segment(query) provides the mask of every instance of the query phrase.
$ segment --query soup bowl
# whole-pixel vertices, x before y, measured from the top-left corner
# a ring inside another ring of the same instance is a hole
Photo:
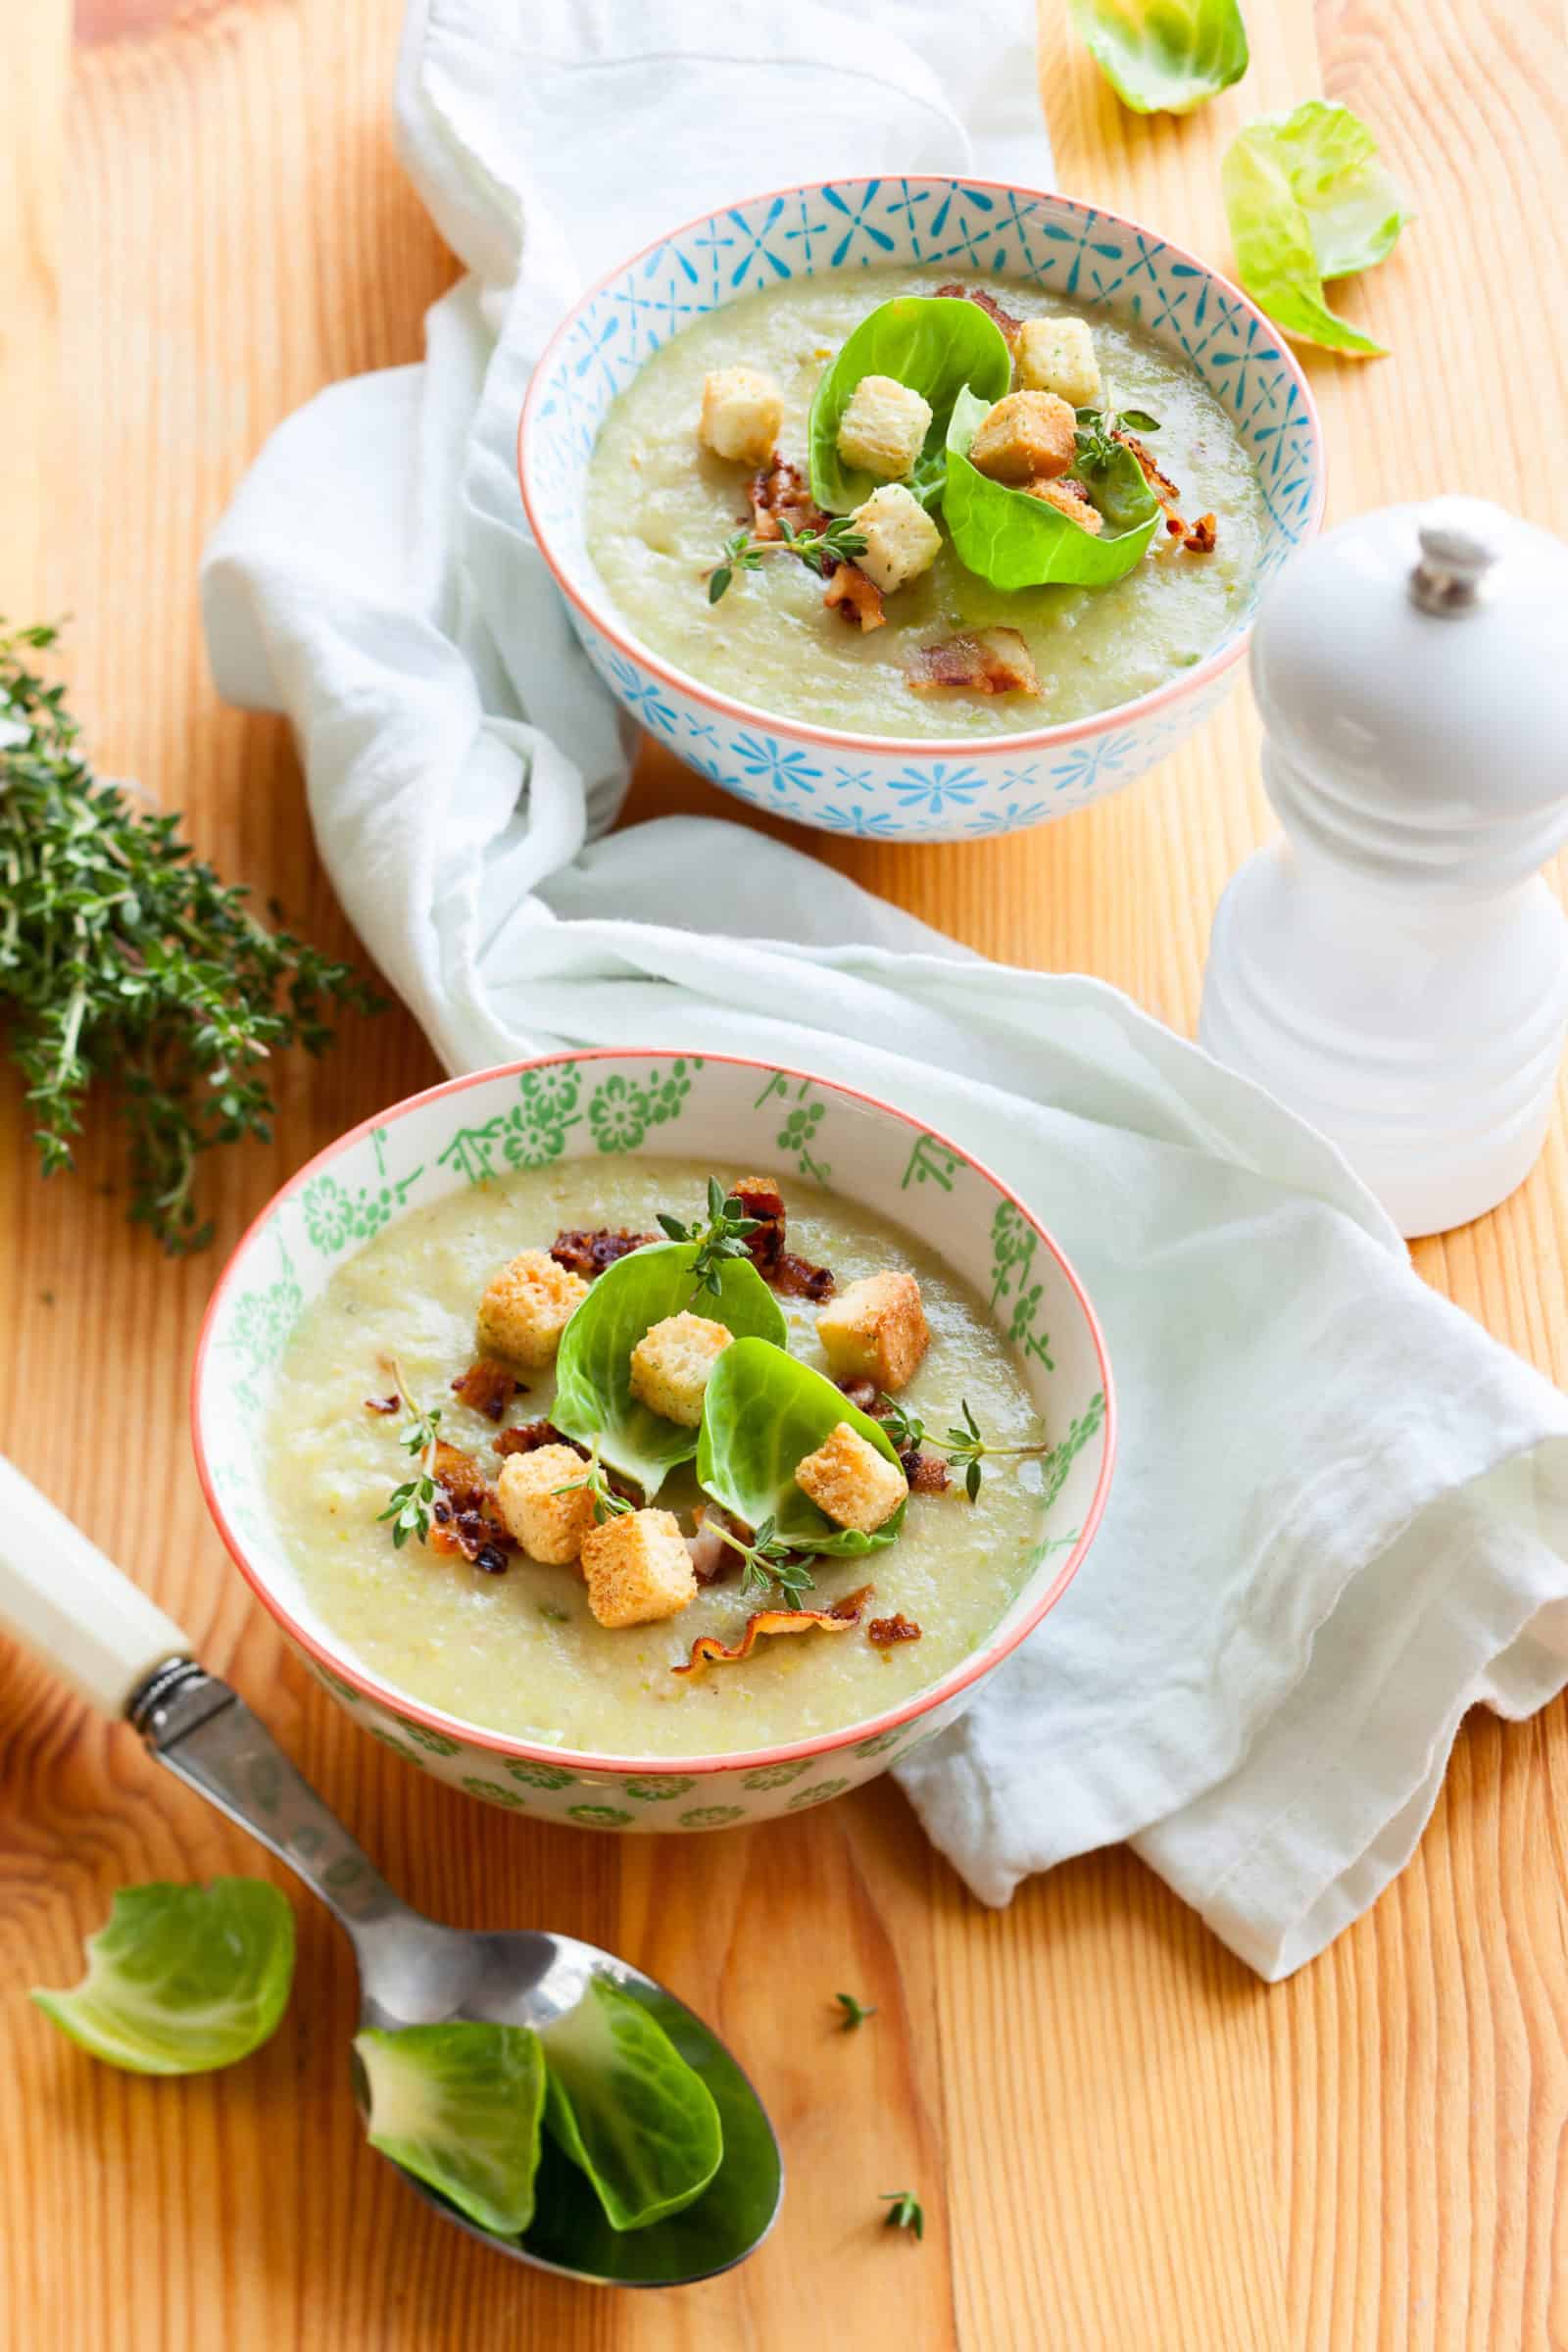
[[[218,1529],[247,1584],[334,1698],[371,1735],[414,1766],[493,1804],[597,1830],[699,1832],[809,1808],[868,1780],[952,1722],[977,1686],[1040,1622],[1079,1569],[1103,1509],[1114,1452],[1114,1401],[1105,1348],[1090,1303],[1060,1250],[1021,1200],[957,1146],[890,1105],[809,1074],[738,1058],[616,1051],[553,1056],[458,1079],[402,1102],[344,1136],[300,1171],[251,1226],[217,1285],[202,1331],[192,1380],[193,1442],[204,1492]],[[746,1752],[666,1757],[588,1753],[515,1739],[446,1713],[369,1672],[318,1612],[270,1516],[266,1470],[266,1424],[294,1324],[355,1249],[415,1209],[517,1170],[626,1153],[706,1158],[717,1168],[758,1167],[802,1177],[907,1226],[933,1226],[944,1261],[984,1300],[1054,1443],[1043,1468],[1040,1532],[1013,1600],[993,1630],[946,1675],[880,1714],[828,1734]]]
[[[1198,259],[1135,222],[1073,198],[976,178],[903,177],[823,182],[747,198],[668,232],[589,290],[560,324],[534,371],[518,427],[518,471],[527,519],[592,664],[627,713],[688,764],[742,800],[811,826],[848,835],[930,841],[1013,831],[1065,813],[1125,785],[1191,732],[1230,688],[1261,592],[1291,553],[1319,526],[1325,492],[1321,434],[1306,378],[1277,331],[1241,292]],[[1152,692],[1067,724],[986,738],[906,738],[837,731],[735,701],[677,668],[643,645],[617,611],[587,551],[586,505],[590,455],[607,410],[651,356],[693,318],[772,282],[900,264],[1013,278],[1141,328],[1189,363],[1228,411],[1256,467],[1266,517],[1261,558],[1228,633],[1205,657]]]

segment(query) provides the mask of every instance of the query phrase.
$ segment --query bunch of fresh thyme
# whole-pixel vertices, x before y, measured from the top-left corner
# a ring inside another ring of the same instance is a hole
[[[728,591],[736,570],[758,570],[765,554],[776,553],[792,555],[818,576],[824,576],[831,563],[851,561],[866,552],[867,540],[849,517],[834,519],[820,531],[799,530],[781,514],[775,517],[780,535],[775,539],[761,539],[743,528],[725,542],[719,564],[709,574],[708,595],[710,604],[716,604]]]
[[[746,1215],[740,1199],[726,1195],[718,1181],[710,1176],[708,1183],[708,1222],[687,1224],[660,1211],[657,1221],[669,1239],[678,1243],[699,1245],[693,1270],[698,1294],[708,1292],[719,1296],[721,1268],[725,1260],[747,1256],[747,1238],[759,1230],[761,1221]]]
[[[969,1501],[976,1501],[982,1486],[982,1458],[1042,1456],[1053,1449],[1047,1442],[1018,1446],[995,1445],[984,1438],[966,1399],[960,1401],[961,1426],[950,1426],[945,1440],[932,1436],[922,1418],[884,1394],[880,1401],[878,1418],[897,1451],[927,1450],[940,1453],[964,1472],[964,1489]]]
[[[171,1253],[199,1250],[213,1238],[192,1198],[197,1157],[211,1147],[252,1135],[267,1140],[274,1107],[261,1071],[271,1051],[296,1043],[318,1054],[332,1039],[324,1014],[334,1004],[373,1010],[377,1002],[346,966],[253,917],[242,889],[226,887],[178,835],[179,817],[137,810],[118,785],[97,778],[79,752],[61,685],[39,676],[28,658],[53,646],[57,631],[39,626],[0,633],[0,1013],[35,1117],[34,1134],[46,1174],[71,1166],[84,1100],[95,1083],[114,1086],[130,1135],[131,1218],[149,1225]]]
[[[1146,412],[1136,409],[1107,414],[1092,407],[1076,410],[1075,457],[1074,464],[1080,473],[1103,471],[1112,462],[1118,445],[1114,435],[1125,431],[1152,432],[1159,430],[1158,420]]]

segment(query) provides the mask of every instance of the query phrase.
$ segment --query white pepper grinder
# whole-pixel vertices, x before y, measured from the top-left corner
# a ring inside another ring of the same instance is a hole
[[[1568,546],[1486,501],[1451,498],[1369,513],[1326,534],[1288,564],[1260,614],[1250,659],[1264,726],[1263,782],[1286,836],[1253,856],[1232,879],[1215,918],[1199,1035],[1215,1057],[1258,1081],[1336,1142],[1407,1238],[1448,1229],[1490,1209],[1524,1179],[1544,1142],[1568,1017],[1568,920],[1538,870],[1568,834]]]

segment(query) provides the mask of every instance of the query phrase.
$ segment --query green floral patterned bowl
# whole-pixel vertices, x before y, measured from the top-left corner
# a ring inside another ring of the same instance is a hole
[[[339,1140],[283,1188],[246,1235],[218,1284],[204,1325],[193,1375],[192,1415],[197,1465],[215,1522],[247,1583],[332,1693],[367,1731],[418,1768],[495,1804],[595,1829],[696,1831],[810,1808],[869,1779],[953,1721],[983,1677],[1039,1624],[1078,1569],[1103,1509],[1114,1450],[1114,1405],[1104,1345],[1083,1289],[1057,1247],[1018,1199],[960,1149],[891,1106],[822,1079],[740,1058],[612,1051],[552,1057],[462,1078],[405,1102]],[[947,1675],[887,1712],[833,1734],[753,1752],[649,1759],[581,1753],[515,1740],[435,1710],[368,1673],[316,1613],[270,1522],[262,1455],[270,1388],[294,1322],[347,1253],[394,1219],[448,1194],[530,1166],[612,1153],[674,1151],[726,1167],[792,1169],[895,1220],[939,1234],[942,1256],[985,1298],[1056,1444],[1046,1464],[1046,1510],[1035,1560],[1017,1597],[990,1636]]]

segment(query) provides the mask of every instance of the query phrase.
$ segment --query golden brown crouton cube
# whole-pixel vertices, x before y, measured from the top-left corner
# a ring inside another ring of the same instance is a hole
[[[686,1541],[673,1514],[664,1509],[646,1508],[610,1518],[587,1534],[580,1555],[591,1610],[600,1624],[611,1630],[655,1621],[679,1613],[697,1596],[697,1584]]]
[[[941,547],[941,531],[913,494],[900,482],[881,485],[850,517],[865,540],[866,546],[857,561],[881,591],[891,594],[930,566]]]
[[[1053,479],[1038,477],[1025,485],[1027,494],[1053,506],[1071,521],[1093,534],[1099,534],[1103,528],[1102,515],[1073,477],[1065,476]]]
[[[576,1560],[594,1522],[593,1498],[583,1484],[589,1466],[571,1446],[552,1444],[506,1456],[497,1483],[497,1503],[508,1532],[530,1558],[543,1563],[564,1564]]]
[[[1015,344],[1018,380],[1021,387],[1054,393],[1074,408],[1103,406],[1102,381],[1090,327],[1081,317],[1035,318],[1024,321]]]
[[[496,1274],[482,1297],[478,1312],[478,1338],[483,1350],[532,1369],[553,1362],[564,1328],[591,1286],[582,1277],[563,1267],[545,1250],[530,1248],[513,1259]]]
[[[870,1533],[882,1525],[905,1498],[909,1489],[903,1468],[888,1459],[847,1422],[838,1423],[822,1446],[797,1464],[795,1482],[824,1514],[841,1526]]]
[[[760,467],[773,456],[783,418],[783,396],[777,381],[767,373],[739,366],[710,371],[705,377],[698,438],[720,458]]]
[[[683,1426],[695,1428],[701,1424],[706,1384],[717,1359],[734,1336],[723,1324],[686,1310],[654,1324],[632,1350],[630,1365],[630,1393],[653,1411]]]
[[[990,477],[1018,487],[1038,477],[1054,478],[1067,470],[1075,455],[1076,416],[1067,402],[1051,392],[1022,391],[1009,394],[993,406],[976,429],[968,454],[973,466]]]
[[[837,450],[845,464],[888,481],[910,473],[932,423],[933,409],[920,393],[890,376],[871,374],[860,378],[844,410],[837,436]]]
[[[863,1378],[874,1380],[883,1391],[896,1392],[911,1378],[927,1350],[930,1335],[916,1279],[909,1272],[890,1270],[853,1282],[818,1314],[817,1331],[835,1379]]]

